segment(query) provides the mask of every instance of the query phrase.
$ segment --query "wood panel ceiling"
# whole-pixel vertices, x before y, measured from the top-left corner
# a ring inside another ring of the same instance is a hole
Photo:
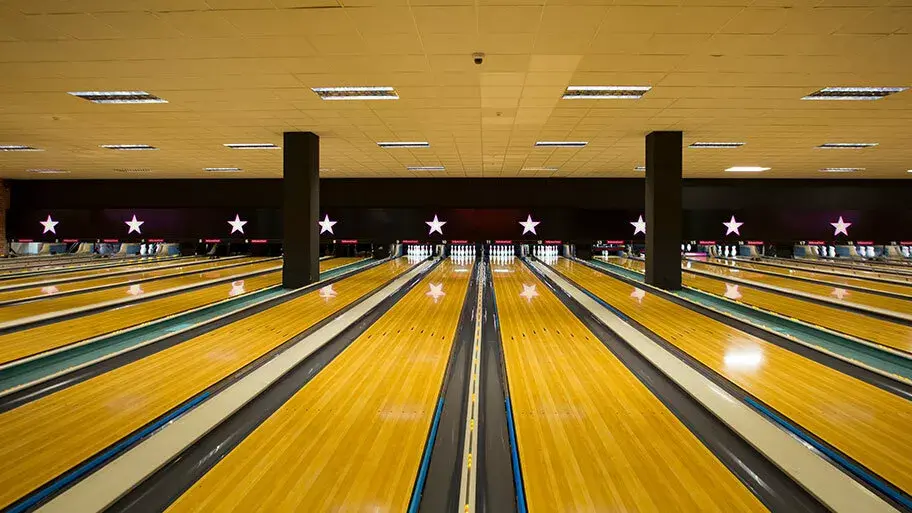
[[[773,168],[761,177],[912,177],[912,90],[877,101],[802,101],[800,97],[827,86],[912,86],[912,0],[38,0],[5,0],[0,5],[0,144],[30,144],[45,152],[0,152],[0,177],[38,178],[26,169],[51,168],[70,171],[62,178],[202,177],[205,167],[241,167],[238,177],[281,177],[281,151],[226,150],[223,143],[282,143],[282,131],[314,131],[320,135],[324,177],[498,176],[632,177],[643,162],[645,133],[654,130],[684,130],[685,141],[743,141],[742,149],[684,149],[686,177],[733,177],[726,167],[756,165]],[[309,88],[340,85],[395,86],[401,98],[395,101],[323,101]],[[649,85],[654,88],[639,100],[561,100],[567,85]],[[166,99],[168,104],[99,106],[65,93],[88,90],[144,90]],[[823,151],[814,147],[825,142],[878,142],[876,149]],[[536,140],[582,140],[590,143],[583,149],[533,148]],[[429,149],[380,149],[376,141],[429,140]],[[157,145],[158,151],[122,152],[100,149],[99,144]],[[818,172],[824,167],[864,167],[866,171],[846,176]],[[408,166],[446,166],[446,171],[407,171]],[[483,66],[474,65],[471,55],[478,50],[487,55]],[[149,173],[123,173],[117,169],[149,169]]]

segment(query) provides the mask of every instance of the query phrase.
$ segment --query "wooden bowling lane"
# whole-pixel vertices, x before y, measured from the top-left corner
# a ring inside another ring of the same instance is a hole
[[[772,275],[739,268],[718,266],[689,260],[682,264],[689,270],[704,272],[727,279],[738,279],[800,292],[851,305],[861,305],[903,314],[912,315],[912,297],[906,299],[855,290],[847,290],[842,288],[837,284],[827,285],[798,280],[782,275]]]
[[[74,269],[101,264],[128,264],[151,263],[177,260],[176,256],[148,257],[123,257],[73,256],[59,259],[51,258],[26,262],[12,262],[0,268],[0,277],[30,272],[70,269]]]
[[[757,265],[761,265],[765,268],[776,268],[781,269],[781,266],[794,269],[832,273],[837,273],[843,276],[848,276],[862,278],[876,278],[903,282],[912,284],[912,275],[878,271],[865,268],[847,268],[824,264],[820,264],[805,260],[778,258],[763,258],[752,263]],[[746,260],[738,259],[737,262],[747,262]]]
[[[766,511],[763,505],[576,317],[524,265],[518,263],[496,267],[493,274],[508,386],[511,398],[523,481],[529,509],[531,513],[579,511],[670,512],[743,512]]]
[[[213,268],[196,273],[118,287],[32,301],[4,306],[0,306],[0,322],[9,322],[38,315],[84,307],[115,300],[138,297],[142,295],[185,286],[190,286],[211,280],[275,268],[281,268],[281,260],[257,260],[245,265],[225,269]]]
[[[817,259],[771,259],[777,263],[784,262],[790,265],[798,264],[815,268],[830,270],[844,273],[861,275],[865,273],[881,273],[891,277],[900,277],[907,278],[912,277],[912,266],[905,264],[879,264],[867,261],[850,260],[836,261]]]
[[[270,273],[205,287],[133,304],[129,304],[87,315],[0,335],[0,364],[15,360],[102,335],[200,307],[238,295],[281,284],[281,270]],[[353,262],[359,259],[337,258],[320,262],[320,270],[324,271]]]
[[[709,259],[714,263],[736,269],[769,273],[788,278],[804,278],[829,283],[836,287],[843,286],[849,286],[874,291],[884,292],[906,296],[912,300],[912,280],[908,284],[888,283],[856,277],[849,274],[837,275],[798,268],[792,268],[786,269],[743,260]],[[696,261],[688,261],[692,263],[693,269],[704,269],[711,266],[707,264],[700,264]]]
[[[453,272],[457,266],[446,260],[433,271],[203,477],[166,511],[173,512],[235,512],[266,511],[275,512],[406,511],[414,486],[471,274]]]
[[[149,356],[4,413],[0,414],[0,460],[4,464],[0,475],[0,509],[102,450],[160,416],[298,334],[384,284],[409,268],[408,264],[399,259],[379,265],[333,284],[331,293],[318,290]]]
[[[201,257],[170,257],[168,258],[136,261],[129,264],[118,260],[98,259],[80,264],[41,269],[26,269],[22,272],[12,273],[6,273],[0,272],[0,287],[4,287],[34,283],[52,280],[75,278],[84,278],[102,276],[112,271],[118,272],[123,271],[139,271],[164,266],[173,265],[177,263],[190,263],[208,259]],[[43,274],[17,277],[18,274],[41,272]]]
[[[768,311],[773,312],[901,351],[912,353],[912,326],[893,322],[865,314],[845,310],[756,288],[729,282],[719,279],[683,272],[682,277],[683,285]],[[644,272],[644,264],[641,260],[625,259],[610,261],[618,265],[640,272]],[[851,302],[858,292],[852,291],[844,291],[844,299]]]
[[[679,305],[575,262],[561,258],[555,266],[556,270],[746,391],[908,493],[912,492],[912,438],[908,434],[912,419],[912,403],[897,396],[719,322]]]
[[[130,273],[106,277],[91,277],[81,280],[49,285],[42,285],[9,291],[0,291],[0,302],[31,299],[39,299],[66,292],[71,292],[94,287],[111,286],[132,281],[166,277],[193,271],[203,272],[208,270],[231,265],[237,265],[256,262],[259,258],[253,257],[244,258],[221,261],[217,260],[209,260],[194,262],[187,262],[191,265],[184,265],[162,269],[149,268]]]

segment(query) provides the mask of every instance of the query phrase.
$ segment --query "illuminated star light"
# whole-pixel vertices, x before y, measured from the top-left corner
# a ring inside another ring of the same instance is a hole
[[[49,232],[56,234],[55,226],[60,223],[52,219],[50,215],[48,215],[47,220],[38,222],[45,228],[42,233],[45,234]]]
[[[834,290],[830,294],[834,296],[841,300],[842,300],[849,294],[847,290],[840,288],[834,288]]]
[[[443,283],[439,283],[437,284],[429,284],[430,291],[426,293],[426,295],[432,297],[435,304],[439,298],[445,295],[445,294],[442,290]]]
[[[327,232],[334,235],[333,227],[338,221],[331,221],[327,213],[322,221],[318,221],[318,225],[320,226],[320,235]]]
[[[319,292],[319,296],[324,299],[325,302],[328,302],[329,300],[337,295],[336,291],[334,289],[332,284],[320,288]]]
[[[533,235],[537,235],[536,226],[541,223],[537,221],[533,221],[533,220],[529,214],[526,221],[520,221],[519,223],[523,228],[522,234],[524,235],[528,233],[532,233]]]
[[[523,284],[523,291],[519,295],[524,298],[528,301],[530,301],[535,297],[540,296],[536,289],[536,285],[529,285]]]
[[[742,296],[739,290],[739,285],[726,283],[726,291],[724,295],[727,298],[734,300],[739,300]]]
[[[133,233],[134,231],[138,234],[142,234],[141,233],[140,225],[144,224],[144,221],[139,221],[134,213],[131,221],[125,221],[125,223],[128,227],[128,234]]]
[[[727,229],[725,236],[729,235],[733,233],[736,235],[740,236],[739,228],[745,223],[737,221],[734,215],[732,215],[731,220],[727,222],[722,223]]]
[[[433,220],[425,222],[429,227],[429,235],[430,235],[436,232],[442,235],[442,228],[446,223],[446,221],[440,221],[435,213]]]
[[[232,222],[231,220],[227,221],[231,228],[231,234],[234,234],[235,232],[239,232],[244,235],[244,225],[247,224],[247,221],[242,221],[239,216],[239,214],[236,214],[235,218]]]
[[[848,236],[847,229],[853,224],[844,221],[842,216],[840,216],[837,222],[833,223],[829,223],[835,228],[834,237],[841,233]]]
[[[642,301],[646,294],[646,291],[636,287],[634,287],[633,291],[630,295],[630,297],[636,299],[638,303],[642,303]]]
[[[641,214],[636,222],[629,222],[634,228],[634,235],[641,233],[645,235],[646,233],[646,223]]]

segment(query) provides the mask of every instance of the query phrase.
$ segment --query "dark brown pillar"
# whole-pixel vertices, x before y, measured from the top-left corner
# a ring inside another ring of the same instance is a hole
[[[297,288],[319,281],[319,234],[317,225],[319,212],[319,136],[310,132],[285,132],[284,136],[283,155],[283,247],[284,251],[283,274],[283,286],[287,288]]]
[[[682,242],[682,132],[661,131],[649,133],[646,137],[646,220],[647,224],[646,245],[646,283],[667,290],[681,290],[681,257],[680,246]]]

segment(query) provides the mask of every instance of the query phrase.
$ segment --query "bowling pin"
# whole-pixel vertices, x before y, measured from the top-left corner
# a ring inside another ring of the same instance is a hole
[[[692,247],[692,246],[689,242],[686,246],[687,253],[688,252],[690,252]]]

